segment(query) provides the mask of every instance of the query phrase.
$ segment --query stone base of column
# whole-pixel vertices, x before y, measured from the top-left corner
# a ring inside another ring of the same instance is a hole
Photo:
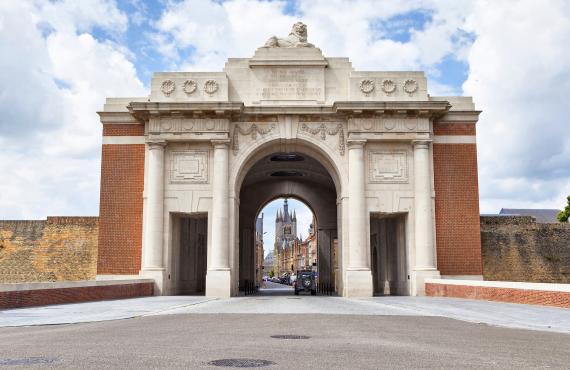
[[[219,270],[208,270],[206,276],[206,291],[205,295],[208,297],[217,298],[229,298],[231,295],[231,273],[230,269],[221,269]]]
[[[416,270],[412,271],[411,282],[411,296],[425,296],[425,279],[437,279],[441,278],[440,273],[437,269],[427,269],[423,270]]]
[[[371,270],[367,269],[347,269],[346,274],[346,279],[344,283],[344,293],[345,297],[373,297],[373,287]]]
[[[163,295],[164,290],[165,276],[165,268],[144,268],[139,272],[139,276],[150,279],[153,279],[155,282],[154,291],[154,295]]]

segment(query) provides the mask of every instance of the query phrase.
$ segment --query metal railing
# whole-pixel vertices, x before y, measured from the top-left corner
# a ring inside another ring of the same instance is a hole
[[[319,294],[331,296],[335,294],[334,285],[327,283],[317,284],[317,293]]]
[[[258,288],[253,281],[245,280],[243,290],[245,295],[253,295],[257,293],[258,292]]]

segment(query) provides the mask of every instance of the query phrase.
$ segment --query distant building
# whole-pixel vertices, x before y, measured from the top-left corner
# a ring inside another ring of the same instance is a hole
[[[499,213],[499,215],[503,215],[518,216],[530,216],[534,217],[537,223],[557,223],[558,221],[556,217],[560,210],[554,209],[512,209],[502,208]]]
[[[264,214],[261,212],[261,216],[256,219],[255,237],[256,257],[256,283],[259,287],[261,284],[264,272],[264,257],[263,236],[264,232],[263,231],[263,220]]]
[[[309,227],[309,234],[307,238],[301,242],[301,257],[300,261],[299,268],[308,269],[316,269],[317,263],[317,233],[315,227],[315,218]]]
[[[270,271],[274,271],[275,274],[277,272],[273,269],[275,268],[274,261],[274,252],[270,251],[267,256],[265,256],[263,265],[264,275],[269,275]]]

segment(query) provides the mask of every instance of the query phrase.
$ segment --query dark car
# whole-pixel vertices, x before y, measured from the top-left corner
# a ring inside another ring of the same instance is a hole
[[[316,285],[315,276],[313,271],[307,270],[297,271],[296,281],[294,283],[294,289],[295,295],[298,295],[300,291],[310,292],[312,295],[316,295]]]

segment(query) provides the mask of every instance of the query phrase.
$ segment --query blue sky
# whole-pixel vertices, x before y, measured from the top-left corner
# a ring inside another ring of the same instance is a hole
[[[272,35],[286,35],[297,20],[308,24],[309,40],[330,57],[349,57],[355,70],[424,70],[428,78],[428,93],[436,96],[459,95],[472,96],[477,109],[482,111],[477,128],[480,206],[482,213],[496,213],[501,208],[562,208],[570,189],[570,132],[567,115],[567,93],[570,88],[570,1],[558,0],[305,0],[291,1],[241,0],[38,0],[34,1],[4,0],[0,3],[0,171],[0,219],[40,219],[50,215],[98,215],[102,126],[96,112],[101,109],[106,97],[132,97],[148,95],[151,76],[156,71],[221,71],[228,57],[248,57]]]

